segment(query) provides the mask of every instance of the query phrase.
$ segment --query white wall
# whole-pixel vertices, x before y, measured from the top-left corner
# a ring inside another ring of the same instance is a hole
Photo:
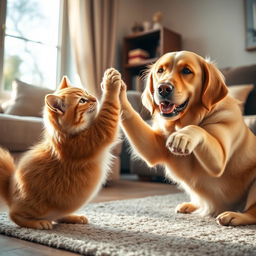
[[[141,22],[152,18],[150,16],[152,11],[154,11],[154,7],[150,7],[145,8],[145,4],[149,3],[150,5],[151,6],[154,1],[150,0],[119,0],[119,7],[117,27],[117,51],[116,58],[117,68],[121,70],[122,64],[122,56],[123,38],[127,35],[131,34],[132,33],[131,28],[134,24],[137,20],[137,22]],[[154,0],[157,1],[162,1],[160,0]]]
[[[245,29],[244,0],[120,0],[119,4],[118,39],[118,55],[121,56],[122,41],[123,37],[131,32],[131,28],[135,21],[151,20],[153,13],[157,11],[162,11],[164,15],[163,25],[170,29],[175,31],[181,34],[183,39],[183,49],[193,51],[202,56],[209,56],[216,61],[219,67],[236,66],[256,63],[256,51],[251,52],[245,51]],[[120,57],[117,57],[118,65],[120,65]]]

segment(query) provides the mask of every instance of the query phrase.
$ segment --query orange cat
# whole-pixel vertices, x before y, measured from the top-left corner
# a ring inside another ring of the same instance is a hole
[[[105,180],[111,160],[110,150],[117,138],[120,107],[119,94],[121,85],[119,72],[114,69],[108,69],[104,75],[102,84],[103,90],[103,97],[100,111],[97,110],[97,99],[81,89],[70,87],[66,78],[64,77],[58,90],[53,94],[46,96],[44,114],[45,130],[43,140],[25,154],[16,168],[11,157],[7,151],[0,149],[0,194],[8,204],[10,217],[18,226],[39,229],[52,229],[52,221],[59,223],[71,223],[84,224],[88,222],[86,216],[69,215],[82,205],[90,200],[98,191],[100,187]]]

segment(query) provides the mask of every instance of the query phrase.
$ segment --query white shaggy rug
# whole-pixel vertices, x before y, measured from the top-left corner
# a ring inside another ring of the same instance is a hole
[[[17,227],[13,223],[9,221],[6,213],[0,214],[0,233],[11,236],[39,243],[53,247],[60,248],[86,255],[111,255],[130,256],[135,255],[152,256],[157,255],[161,256],[168,255],[212,255],[216,256],[225,255],[229,256],[234,255],[256,255],[256,226],[232,227],[225,227],[217,225],[213,218],[204,218],[193,215],[174,214],[175,205],[187,199],[185,195],[181,193],[162,196],[147,197],[145,198],[89,204],[80,210],[89,218],[90,223],[86,225],[61,224],[54,226],[54,229],[49,231],[41,231]]]

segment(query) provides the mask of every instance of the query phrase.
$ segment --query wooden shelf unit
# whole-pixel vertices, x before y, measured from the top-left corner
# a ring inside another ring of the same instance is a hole
[[[154,63],[159,57],[168,52],[181,50],[181,35],[166,28],[162,27],[163,28],[136,33],[129,35],[124,38],[123,47],[123,78],[125,81],[129,90],[135,89],[132,81],[134,76],[141,76],[143,72],[147,67],[149,65]],[[138,63],[128,64],[128,51],[138,48],[143,49],[149,53],[149,58]]]

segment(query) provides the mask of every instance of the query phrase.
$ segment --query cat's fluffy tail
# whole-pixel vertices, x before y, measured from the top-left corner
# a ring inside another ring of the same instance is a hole
[[[11,200],[10,195],[10,187],[9,189],[11,177],[13,174],[15,170],[15,166],[14,161],[12,157],[9,152],[1,148],[0,149],[0,197],[2,197],[9,206]]]

